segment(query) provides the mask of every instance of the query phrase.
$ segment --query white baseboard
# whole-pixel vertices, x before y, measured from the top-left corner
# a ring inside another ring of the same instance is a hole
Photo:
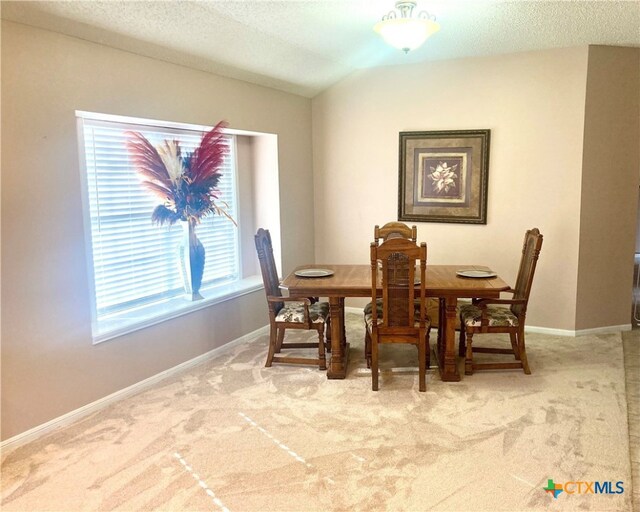
[[[615,326],[611,326],[580,330],[576,331],[576,335],[608,334],[613,333],[632,330],[632,324],[630,323],[628,324],[619,325]]]
[[[588,329],[576,330],[570,330],[531,326],[525,326],[525,332],[559,336],[575,337],[579,336],[588,335],[609,334],[624,331],[630,331],[632,328],[631,324],[624,324],[622,325],[601,327]],[[362,314],[364,309],[355,307],[345,307],[345,312]]]
[[[525,332],[528,333],[544,334],[549,335],[558,336],[575,337],[577,332],[578,331],[572,330],[558,329],[545,327],[529,326],[525,325]]]
[[[239,344],[248,342],[264,334],[269,334],[269,325],[260,328],[232,341],[196,357],[111,394],[31,429],[5,440],[0,443],[0,450],[5,453],[61,427],[66,426],[115,402],[135,394],[171,376],[208,360],[223,354]]]
[[[608,334],[617,333],[623,331],[630,331],[632,327],[631,324],[624,324],[622,325],[601,327],[588,329],[576,330],[568,330],[531,326],[525,326],[525,332],[562,336],[576,337],[588,335]]]

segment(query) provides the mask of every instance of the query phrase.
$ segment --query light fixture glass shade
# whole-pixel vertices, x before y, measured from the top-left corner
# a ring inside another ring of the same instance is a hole
[[[407,52],[419,47],[432,34],[440,30],[440,25],[436,22],[430,19],[420,18],[392,18],[380,21],[374,26],[374,30],[390,45],[396,48]]]

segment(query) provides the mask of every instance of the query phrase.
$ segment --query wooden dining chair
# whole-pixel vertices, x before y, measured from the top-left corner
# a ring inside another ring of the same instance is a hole
[[[381,244],[371,243],[371,252],[372,304],[378,297],[378,283],[382,284],[382,313],[378,314],[378,308],[371,308],[369,314],[365,315],[366,341],[370,346],[364,349],[371,354],[372,389],[378,391],[379,345],[385,343],[408,343],[418,346],[419,390],[426,391],[426,367],[428,363],[430,321],[426,314],[426,301],[425,278],[427,248],[425,242],[419,246],[413,241],[403,238],[390,238]],[[420,277],[419,294],[420,306],[417,311],[415,305],[416,293],[416,265],[419,261]],[[381,261],[381,269],[377,263]]]
[[[417,240],[417,229],[415,225],[410,227],[402,222],[391,221],[386,223],[381,227],[378,225],[374,225],[374,243],[378,245],[390,238],[404,238],[416,242]],[[371,367],[371,362],[370,341],[368,333],[365,331],[365,356],[368,369]],[[382,317],[382,299],[378,298],[376,302],[378,310],[378,316]],[[364,307],[364,316],[371,313],[372,303],[370,302]]]
[[[326,370],[325,341],[324,337],[325,327],[329,330],[329,302],[314,302],[313,298],[303,297],[283,297],[274,258],[271,237],[268,230],[259,228],[254,238],[262,275],[268,305],[270,326],[269,350],[265,366],[270,367],[272,363],[309,364],[317,365],[322,370]],[[318,335],[318,342],[302,342],[298,343],[284,342],[285,329],[316,330]],[[288,355],[279,355],[282,349],[298,349],[301,348],[318,348],[318,358],[295,357]]]
[[[491,369],[523,369],[525,374],[531,373],[526,354],[524,330],[526,312],[534,274],[537,262],[542,245],[543,237],[536,227],[527,231],[525,235],[521,260],[515,287],[507,292],[514,296],[510,299],[490,299],[480,300],[461,307],[460,318],[462,327],[460,335],[460,353],[465,352],[465,374],[470,375],[476,370]],[[473,336],[478,333],[509,333],[512,349],[481,347],[473,346]],[[509,354],[515,356],[516,362],[476,363],[473,359],[473,353]]]
[[[409,239],[416,243],[417,239],[417,229],[415,225],[411,227],[403,223],[394,221],[384,224],[381,228],[379,225],[375,225],[374,230],[374,241],[377,245],[381,241],[385,241],[389,238],[404,238]]]
[[[374,231],[374,242],[377,244],[390,238],[400,237],[409,239],[415,242],[417,241],[417,229],[415,225],[410,227],[404,223],[392,221],[385,224],[381,227],[375,224]],[[431,326],[438,328],[438,340],[440,340],[443,334],[442,327],[444,323],[444,299],[433,297],[429,297],[426,302],[427,306],[427,313],[432,322]],[[365,305],[365,314],[370,311],[371,304]],[[370,367],[370,356],[367,359],[367,367]],[[459,323],[457,320],[455,329],[459,330]]]

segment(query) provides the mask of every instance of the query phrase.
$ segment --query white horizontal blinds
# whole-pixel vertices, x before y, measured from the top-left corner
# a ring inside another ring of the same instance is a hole
[[[179,139],[183,151],[192,151],[200,143],[202,131],[143,126],[133,124],[83,119],[86,166],[90,214],[97,320],[111,313],[121,312],[183,293],[177,265],[177,248],[181,232],[181,226],[158,226],[151,223],[151,212],[161,201],[140,185],[140,181],[130,162],[125,143],[127,131],[139,131],[155,146],[166,139]],[[203,285],[234,280],[238,278],[237,230],[233,224],[225,218],[231,229],[220,218],[205,220],[196,230],[205,247],[206,259]],[[225,162],[221,196],[235,212],[236,204],[235,171],[235,159],[230,157]]]
[[[238,228],[225,215],[215,215],[206,216],[196,230],[197,235],[205,248],[205,262],[203,284],[230,282],[239,279],[239,265]],[[222,177],[217,185],[220,191],[218,206],[224,206],[221,200],[228,204],[225,208],[231,217],[237,222],[238,216],[237,211],[236,172],[235,137],[230,137],[229,146],[229,154],[224,163],[222,170]]]

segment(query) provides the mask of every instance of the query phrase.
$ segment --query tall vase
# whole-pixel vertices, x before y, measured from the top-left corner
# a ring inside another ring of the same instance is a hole
[[[191,221],[180,221],[182,229],[181,239],[178,248],[178,261],[179,271],[182,281],[185,293],[185,299],[193,301],[205,298],[199,292],[201,286],[205,261],[205,249],[195,233],[195,223]]]

